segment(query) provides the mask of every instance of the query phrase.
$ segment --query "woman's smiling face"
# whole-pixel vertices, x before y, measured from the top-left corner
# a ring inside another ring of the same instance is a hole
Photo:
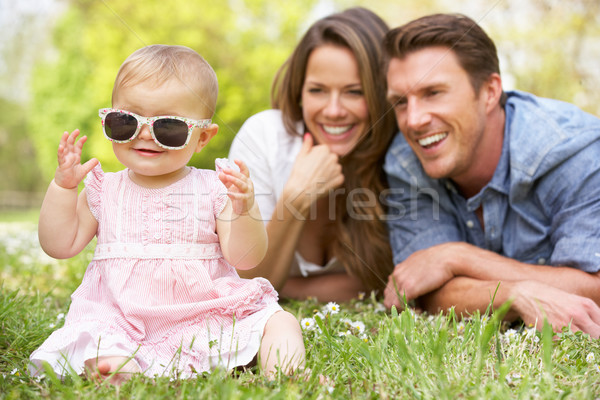
[[[367,130],[368,110],[361,83],[357,61],[351,50],[345,47],[331,44],[325,44],[314,49],[308,59],[305,79],[302,89],[302,109],[304,122],[308,130],[313,136],[317,143],[326,145],[336,154],[343,156],[350,153]]]

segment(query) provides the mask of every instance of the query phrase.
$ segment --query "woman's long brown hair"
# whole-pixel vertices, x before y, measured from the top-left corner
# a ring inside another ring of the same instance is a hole
[[[325,44],[331,44],[349,48],[357,60],[362,87],[369,113],[368,129],[354,149],[340,160],[345,180],[342,195],[336,195],[334,255],[344,266],[349,274],[358,278],[371,290],[382,289],[387,282],[387,278],[393,269],[392,253],[390,247],[387,228],[383,219],[386,211],[380,197],[387,184],[382,165],[386,150],[397,129],[394,114],[387,102],[385,78],[380,67],[383,37],[389,28],[382,19],[368,9],[357,7],[334,14],[318,21],[310,27],[293,52],[277,73],[273,84],[271,96],[273,108],[281,109],[284,126],[289,134],[298,136],[297,123],[302,120],[301,95],[309,56],[314,49]]]

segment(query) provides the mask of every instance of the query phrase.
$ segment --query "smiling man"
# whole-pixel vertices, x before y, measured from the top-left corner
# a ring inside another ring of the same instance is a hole
[[[396,265],[385,290],[385,302],[388,307],[402,305],[402,295],[432,313],[454,307],[457,312],[485,311],[492,301],[495,307],[512,300],[507,320],[521,319],[540,328],[545,318],[558,330],[567,325],[596,337],[600,336],[600,147],[600,120],[567,103],[541,98],[519,91],[503,91],[496,48],[493,42],[473,20],[461,15],[437,14],[424,17],[390,31],[385,40],[385,69],[387,76],[389,102],[393,105],[400,131],[388,151],[385,166],[390,185],[388,203],[390,236]]]

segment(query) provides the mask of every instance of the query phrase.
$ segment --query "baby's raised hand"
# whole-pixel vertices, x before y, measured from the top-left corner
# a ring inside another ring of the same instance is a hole
[[[233,212],[238,215],[243,215],[247,214],[254,204],[254,191],[253,184],[249,176],[249,171],[245,163],[239,160],[234,160],[235,164],[237,164],[240,170],[239,172],[231,168],[224,168],[219,174],[219,178],[227,188],[229,197],[232,203]]]
[[[72,133],[64,132],[61,138],[58,150],[58,166],[55,173],[55,183],[60,186],[67,189],[76,188],[85,177],[98,163],[98,159],[92,159],[81,165],[81,158],[82,148],[87,139],[86,135],[76,140],[80,132],[77,128]]]

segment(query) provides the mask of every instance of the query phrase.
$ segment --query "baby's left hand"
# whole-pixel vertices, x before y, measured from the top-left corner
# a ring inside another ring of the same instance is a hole
[[[235,164],[237,164],[240,170],[239,172],[231,168],[224,168],[219,174],[219,178],[228,190],[228,195],[232,203],[233,212],[238,215],[246,215],[254,205],[254,191],[253,184],[249,176],[249,171],[245,163],[239,160],[234,160]]]

